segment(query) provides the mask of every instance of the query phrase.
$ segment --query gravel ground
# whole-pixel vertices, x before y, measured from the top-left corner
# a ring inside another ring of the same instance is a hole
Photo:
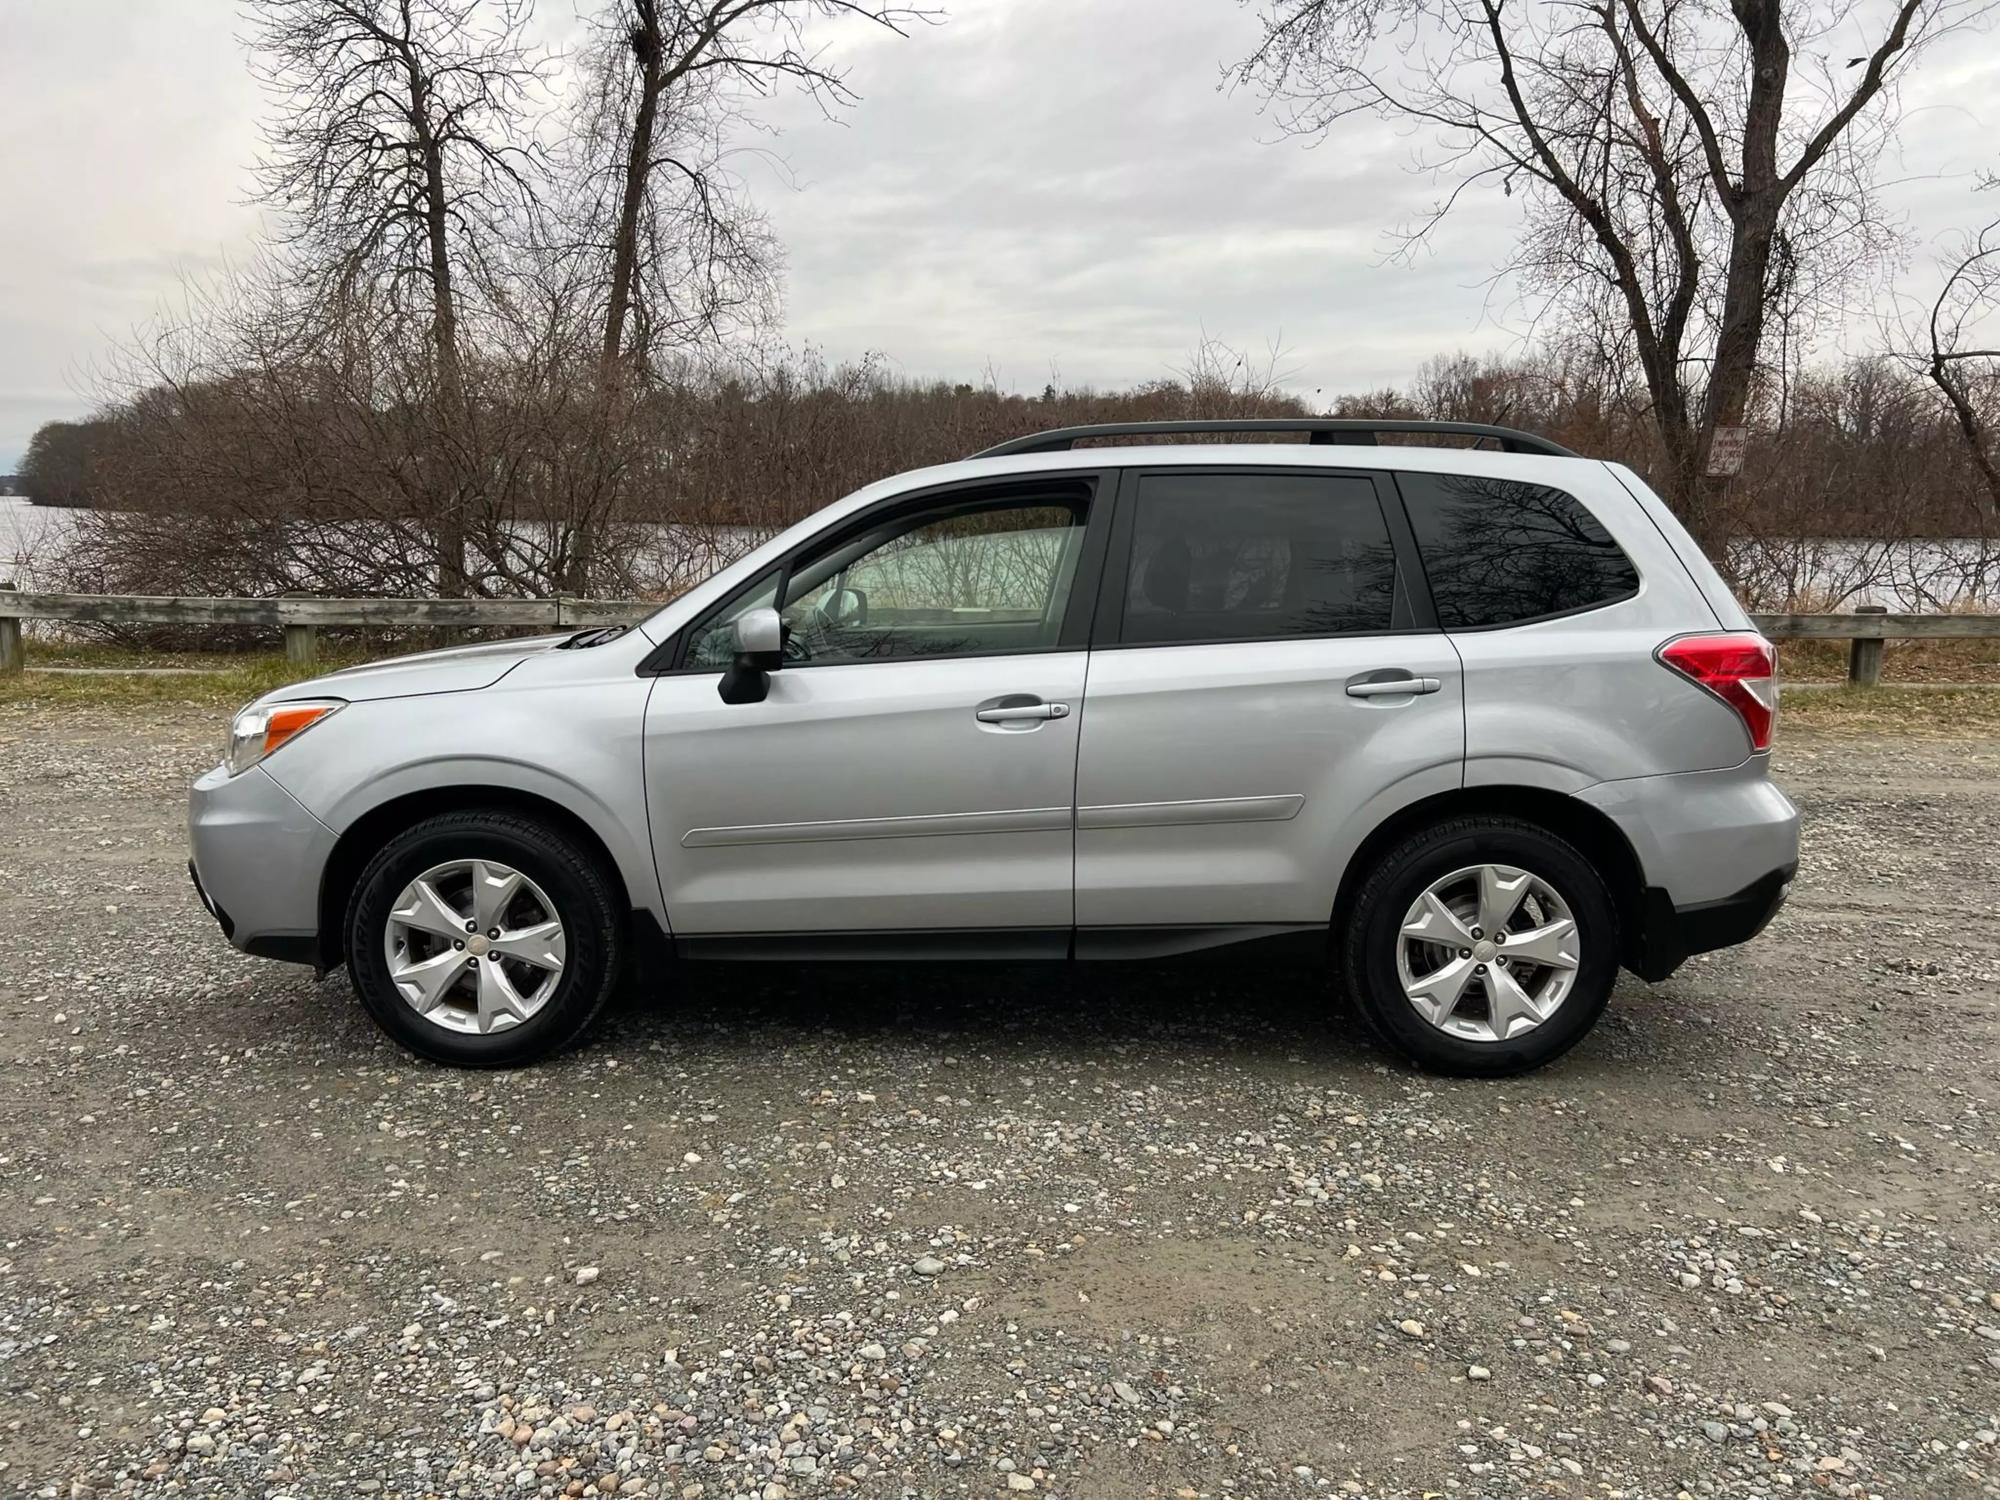
[[[0,710],[0,1496],[219,1495],[1087,1496],[2000,1494],[2000,1081],[2000,740],[1783,736],[1778,769],[1808,817],[1801,891],[1768,935],[1650,989],[1628,979],[1593,1038],[1551,1071],[1502,1084],[1427,1079],[1377,1052],[1309,977],[1273,972],[701,968],[676,976],[674,998],[615,1008],[590,1047],[527,1073],[481,1076],[418,1066],[376,1037],[344,983],[234,955],[199,909],[183,875],[182,785],[211,756],[218,725],[188,710]]]

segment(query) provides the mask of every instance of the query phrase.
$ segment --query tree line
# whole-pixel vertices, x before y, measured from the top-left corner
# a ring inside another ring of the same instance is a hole
[[[1510,358],[1440,357],[1403,389],[1307,398],[1287,390],[1279,368],[1203,339],[1180,370],[1118,393],[905,381],[880,356],[837,365],[777,340],[780,249],[731,164],[734,145],[771,89],[797,86],[835,113],[856,103],[839,67],[814,41],[828,19],[912,34],[939,15],[890,0],[596,0],[584,49],[563,67],[532,44],[528,0],[246,0],[252,56],[271,99],[255,180],[275,231],[265,253],[111,353],[93,418],[39,431],[22,468],[30,498],[94,506],[63,567],[75,585],[133,592],[670,593],[733,548],[869,480],[1064,422],[1298,413],[1434,417],[1525,426],[1644,472],[1749,591],[1769,597],[1817,572],[1797,551],[1813,538],[1969,537],[1979,587],[2000,501],[1990,426],[2000,403],[2000,357],[1979,334],[1996,305],[1997,231],[1969,232],[1869,358],[1817,367],[1813,340],[1861,294],[1881,299],[1899,247],[1875,194],[1874,170],[1894,133],[1901,84],[1928,51],[1985,23],[1984,0],[1905,0],[1866,14],[1838,0],[1244,0],[1263,20],[1263,43],[1231,75],[1300,135],[1334,135],[1360,114],[1416,126],[1442,190],[1436,215],[1406,230],[1419,246],[1471,191],[1525,195],[1527,229],[1506,264],[1536,316],[1535,337]],[[1714,432],[1735,425],[1757,432],[1741,476],[1710,474]]]

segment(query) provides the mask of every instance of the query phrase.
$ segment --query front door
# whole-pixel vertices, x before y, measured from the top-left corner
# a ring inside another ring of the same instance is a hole
[[[1395,495],[1368,474],[1321,470],[1129,470],[1105,570],[1078,778],[1077,913],[1079,955],[1091,951],[1089,928],[1323,926],[1330,916],[1340,873],[1359,840],[1398,806],[1461,785],[1464,749],[1463,677],[1455,648],[1433,625]]]
[[[669,918],[677,937],[755,934],[1001,932],[996,951],[1061,950],[1073,919],[1074,791],[1091,591],[1078,587],[1096,480],[1089,475],[932,496],[873,510],[788,560],[690,628],[678,671],[658,678],[648,705],[645,751],[651,829]],[[722,703],[716,686],[733,653],[733,619],[745,609],[777,604],[787,629],[784,659],[761,703]]]

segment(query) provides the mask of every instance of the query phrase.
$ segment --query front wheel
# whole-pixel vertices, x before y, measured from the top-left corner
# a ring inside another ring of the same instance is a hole
[[[621,906],[598,862],[555,827],[513,812],[475,810],[443,814],[414,825],[389,842],[364,869],[348,904],[346,949],[354,987],[371,1017],[402,1046],[432,1061],[463,1067],[514,1067],[555,1052],[578,1038],[611,994],[621,956]]]
[[[1619,942],[1615,909],[1602,877],[1576,848],[1540,827],[1511,819],[1470,816],[1423,829],[1391,849],[1365,878],[1342,930],[1343,974],[1359,1009],[1384,1041],[1426,1068],[1455,1075],[1497,1076],[1525,1071],[1552,1061],[1580,1041],[1601,1015],[1616,977]]]

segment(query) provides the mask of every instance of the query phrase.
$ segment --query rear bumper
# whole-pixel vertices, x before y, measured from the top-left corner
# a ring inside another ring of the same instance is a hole
[[[1628,957],[1628,966],[1640,977],[1652,983],[1670,976],[1691,955],[1743,943],[1757,936],[1779,911],[1789,895],[1797,861],[1769,873],[1734,894],[1724,898],[1676,907],[1667,891],[1659,886],[1646,886],[1642,898],[1643,929]]]
[[[1770,781],[1767,756],[1754,756],[1732,768],[1605,781],[1576,794],[1612,818],[1637,857],[1641,873],[1638,932],[1626,936],[1625,966],[1649,982],[1665,978],[1692,954],[1741,943],[1757,935],[1782,906],[1800,859],[1799,816],[1791,801]]]
[[[233,945],[253,955],[318,966],[319,960],[319,893],[322,873],[337,837],[258,766],[231,778],[218,767],[202,775],[191,787],[189,808],[190,874],[200,899]]]

